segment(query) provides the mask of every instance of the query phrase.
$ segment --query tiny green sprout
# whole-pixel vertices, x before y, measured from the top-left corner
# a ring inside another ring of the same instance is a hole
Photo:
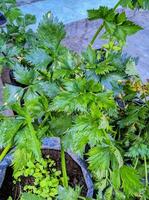
[[[48,200],[52,200],[54,197],[55,199],[58,194],[58,186],[60,185],[61,177],[61,172],[56,169],[55,166],[55,162],[48,157],[50,156],[47,156],[46,159],[43,159],[43,158],[39,161],[37,161],[34,163],[30,161],[27,164],[22,170],[18,171],[14,174],[14,184],[18,183],[16,182],[21,182],[21,178],[24,177],[32,177],[34,178],[34,182],[33,185],[25,185],[22,190],[22,192],[28,192],[32,194],[38,195],[39,197],[44,198]]]

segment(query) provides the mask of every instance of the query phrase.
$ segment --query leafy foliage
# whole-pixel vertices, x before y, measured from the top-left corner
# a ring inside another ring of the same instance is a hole
[[[132,9],[137,8],[135,7],[145,9],[149,9],[149,4],[148,0],[133,0],[135,1],[131,0],[122,0],[121,3],[122,6],[124,7],[128,7]]]
[[[62,187],[59,187],[59,191],[58,200],[64,200],[62,199],[69,200],[71,197],[71,199],[78,200],[80,195],[80,191],[81,191],[79,187],[76,187],[74,191],[71,187],[70,187],[66,189]]]
[[[40,40],[43,44],[44,45],[49,48],[55,49],[59,45],[61,41],[65,36],[64,26],[61,22],[60,24],[57,19],[53,17],[54,16],[50,13],[52,12],[48,12],[43,18],[43,20],[39,25],[37,32]]]
[[[36,200],[45,200],[37,195],[29,193],[23,193],[21,199],[22,200],[31,200],[29,199]]]
[[[101,7],[97,10],[89,10],[88,12],[88,16],[90,20],[97,19],[103,19],[103,24],[105,28],[106,32],[104,33],[106,37],[112,36],[110,37],[116,38],[117,41],[122,40],[122,41],[126,41],[126,37],[133,34],[142,29],[141,27],[135,24],[131,21],[127,19],[125,12],[119,13],[115,12],[114,9],[108,9],[108,7]]]
[[[139,177],[134,169],[130,167],[123,166],[121,169],[121,175],[122,183],[124,190],[124,192],[128,195],[134,195],[138,193],[139,193],[140,189],[141,191],[142,186],[140,182],[139,181]]]
[[[89,19],[102,19],[103,23],[97,33],[104,28],[103,39],[107,39],[107,43],[102,46],[100,50],[95,50],[91,45],[80,55],[70,51],[66,48],[62,46],[61,42],[65,35],[64,25],[53,17],[52,13],[47,13],[43,18],[36,32],[28,31],[27,26],[34,22],[34,17],[30,15],[23,16],[15,4],[6,4],[7,2],[3,0],[0,4],[8,19],[6,31],[2,28],[0,33],[1,55],[0,61],[3,65],[7,63],[13,70],[16,81],[24,85],[23,87],[8,85],[4,86],[4,104],[1,108],[2,111],[6,109],[11,109],[15,112],[15,116],[7,117],[0,115],[0,147],[16,146],[13,152],[14,157],[13,164],[15,174],[22,172],[28,161],[34,165],[25,168],[25,172],[28,177],[35,169],[35,159],[38,165],[37,170],[41,171],[35,178],[46,187],[51,187],[51,180],[48,180],[49,174],[42,180],[41,172],[45,172],[41,156],[41,141],[44,136],[53,136],[60,137],[63,151],[69,149],[84,158],[92,175],[97,193],[96,200],[107,199],[113,199],[120,200],[127,199],[131,200],[136,198],[145,199],[149,199],[148,188],[149,140],[148,138],[149,128],[148,122],[149,120],[149,104],[148,100],[149,90],[149,83],[143,84],[140,80],[136,68],[136,59],[130,57],[122,53],[122,49],[128,36],[133,34],[142,29],[140,26],[127,19],[125,12],[116,12],[117,5],[133,8],[137,7],[142,8],[148,8],[147,0],[121,1],[113,8],[101,7],[98,9],[88,11]],[[80,187],[73,188],[60,186],[57,199],[90,199],[80,196],[81,191]],[[33,198],[38,199],[41,195],[33,195],[34,191],[39,191],[38,187],[27,186],[26,191],[31,192],[22,194],[23,199]],[[48,198],[49,192],[44,192],[43,198]],[[10,7],[12,12],[8,13]],[[60,183],[58,179],[56,186]],[[66,167],[62,163],[62,168]],[[57,197],[57,192],[53,194]]]
[[[46,50],[40,49],[32,49],[30,53],[26,56],[26,60],[29,62],[33,65],[39,68],[39,69],[42,68],[42,70],[47,67],[48,63],[49,63],[50,59],[49,55],[44,51]]]
[[[15,0],[2,0],[0,3],[0,8],[1,12],[5,15],[7,19],[7,23],[4,27],[0,27],[0,57],[3,59],[0,59],[0,65],[2,69],[3,67],[1,66],[6,66],[12,68],[14,63],[16,63],[16,61],[21,59],[21,58],[27,50],[29,48],[33,45],[32,43],[32,39],[36,37],[34,32],[30,29],[29,30],[29,26],[36,23],[36,19],[34,15],[28,14],[24,15],[21,10],[17,7],[16,2]],[[1,68],[0,71],[2,70]]]

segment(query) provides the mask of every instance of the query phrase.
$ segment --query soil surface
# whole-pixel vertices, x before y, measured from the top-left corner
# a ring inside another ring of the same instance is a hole
[[[2,188],[0,190],[0,200],[7,200],[9,196],[13,196],[13,200],[18,200],[20,189],[22,190],[25,185],[29,184],[33,184],[33,178],[31,177],[25,178],[27,177],[23,177],[21,182],[21,186],[17,184],[18,185],[14,185],[13,182],[12,173],[13,175],[13,170],[10,166],[7,170],[3,185],[2,184]],[[87,187],[83,176],[82,171],[79,165],[66,153],[67,171],[67,172],[69,179],[69,185],[73,187],[74,187],[77,185],[81,186],[82,188],[82,192],[81,192],[83,196],[86,196],[87,192]],[[56,150],[53,150],[45,149],[41,152],[43,153],[43,158],[45,158],[49,155],[51,159],[53,159],[54,160],[56,164],[56,168],[59,170],[61,170],[60,151]]]

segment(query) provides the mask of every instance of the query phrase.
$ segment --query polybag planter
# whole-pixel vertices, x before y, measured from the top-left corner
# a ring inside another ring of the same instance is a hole
[[[71,151],[67,151],[67,153],[74,161],[75,162],[79,165],[82,171],[83,176],[86,184],[87,190],[87,197],[92,197],[93,195],[93,183],[90,175],[87,169],[84,161],[80,158],[71,152]],[[60,145],[60,139],[55,137],[51,137],[53,138],[47,138],[43,139],[43,143],[42,148],[44,149],[59,150],[59,152],[61,148]],[[12,161],[12,157],[11,154],[10,154],[6,156],[0,164],[0,189],[2,185],[4,180],[7,168],[11,165]]]
[[[5,25],[7,21],[5,15],[4,17],[3,13],[0,12],[0,26],[4,26]]]

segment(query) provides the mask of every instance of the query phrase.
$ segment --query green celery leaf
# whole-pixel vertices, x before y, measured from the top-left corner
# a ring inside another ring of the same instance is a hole
[[[96,52],[90,45],[85,52],[84,51],[83,55],[86,60],[87,61],[92,65],[94,65],[95,64],[97,60]]]
[[[37,195],[29,193],[22,193],[21,198],[21,200],[45,200],[45,199]]]
[[[120,170],[120,174],[122,181],[122,186],[124,191],[127,197],[128,196],[136,196],[142,188],[142,185],[140,181],[140,178],[136,170],[131,167],[126,166],[122,166]]]
[[[126,197],[123,192],[116,190],[115,192],[116,200],[126,200]]]
[[[140,2],[140,7],[144,9],[149,10],[149,1],[147,0],[138,0],[139,4]]]
[[[12,8],[11,7],[11,11],[8,11],[6,14],[7,21],[8,20],[11,22],[9,23],[14,23],[12,22],[18,18],[18,17],[22,16],[22,13],[20,9],[16,7]]]
[[[7,84],[3,89],[4,99],[4,105],[9,105],[10,103],[10,105],[14,103],[19,102],[22,97],[23,93],[23,89],[20,87],[15,86]]]
[[[119,189],[121,184],[120,175],[120,170],[119,169],[115,169],[115,170],[111,172],[111,181],[114,188],[115,189]]]
[[[13,118],[9,118],[7,119],[7,118],[1,121],[0,122],[0,147],[3,147],[8,144],[12,141],[14,137],[17,133],[22,124],[23,124],[23,120],[21,120]]]
[[[33,98],[29,97],[28,99],[27,96],[24,96],[25,100],[25,104],[24,105],[27,112],[30,113],[31,116],[35,118],[39,118],[43,116],[46,110],[44,109],[46,109],[43,101],[42,101],[44,97],[38,96],[33,96]],[[33,94],[29,94],[27,95],[31,95]],[[47,108],[47,105],[46,106]]]
[[[100,7],[98,8],[100,9],[96,9],[88,10],[88,17],[90,20],[101,19],[105,19],[103,20],[110,19],[112,22],[112,18],[113,19],[115,14],[113,10],[114,9],[109,9],[108,7],[102,6]]]
[[[42,95],[48,96],[48,97],[52,98],[56,96],[59,92],[59,89],[56,83],[53,82],[52,84],[50,81],[39,81],[38,83],[33,86],[34,90],[41,94]]]
[[[51,62],[51,57],[47,54],[45,50],[37,48],[38,49],[33,49],[28,53],[30,54],[26,55],[25,59],[33,65],[34,65],[36,69],[43,70],[45,70],[50,62]]]
[[[39,25],[37,31],[39,39],[44,43],[42,44],[49,48],[56,49],[59,45],[62,40],[65,36],[65,34],[64,25],[55,18],[53,16],[49,11],[46,15],[44,15],[43,19]]]
[[[97,83],[92,80],[88,81],[87,80],[78,78],[79,79],[64,82],[65,90],[63,90],[54,98],[52,103],[51,104],[50,109],[53,110],[68,112],[72,112],[77,111],[86,112],[89,104],[90,103],[96,99],[96,95],[93,93],[97,93],[99,92],[103,89],[100,83]],[[98,96],[97,98],[99,99]]]
[[[122,165],[123,167],[123,159],[120,152],[119,151],[115,146],[111,145],[110,146],[106,145],[99,145],[90,149],[88,154],[89,156],[88,160],[89,164],[89,168],[93,171],[95,170],[96,171],[99,169],[103,170],[107,170],[110,166],[110,162],[114,167],[114,164],[115,164],[114,170],[120,168]],[[116,159],[117,163],[115,163],[114,162]]]
[[[28,160],[39,160],[41,157],[41,145],[39,139],[36,137],[38,136],[27,127],[29,126],[26,126],[20,130],[15,136],[14,141],[16,145],[16,149],[14,152],[14,157],[13,164],[15,173],[16,172],[20,169],[24,169],[22,168],[27,164]]]
[[[113,195],[113,188],[111,186],[107,188],[104,194],[105,199],[107,200],[111,200]]]
[[[75,189],[71,188],[72,187],[64,188],[60,186],[59,185],[58,200],[70,200],[70,199],[74,200],[78,200],[80,195],[81,189],[81,188],[77,186]]]
[[[16,81],[19,81],[17,82],[27,85],[33,84],[32,83],[35,77],[35,71],[31,69],[29,70],[21,65],[20,66],[17,62],[15,66],[14,65],[14,69],[13,73],[15,77]]]
[[[136,70],[136,65],[134,60],[129,60],[126,66],[126,68],[125,73],[130,76],[138,76],[139,75],[137,69]]]
[[[138,8],[147,9],[148,11],[149,7],[149,1],[147,0],[134,0],[136,1],[132,0],[121,0],[121,5],[124,7],[128,7],[132,9]]]
[[[116,71],[116,70],[115,66],[109,65],[108,64],[106,65],[107,64],[103,62],[97,65],[97,69],[95,70],[96,74],[101,75],[107,75],[108,73]]]
[[[126,40],[126,36],[128,36],[132,35],[141,30],[142,30],[142,27],[141,27],[133,22],[132,22],[128,20],[126,21],[122,24],[121,25],[117,25],[115,30],[114,34],[118,39],[122,40]]]
[[[109,168],[110,164],[110,152],[109,147],[105,147],[98,146],[94,147],[90,150],[88,154],[89,156],[88,160],[89,164],[89,169],[93,171],[95,170],[96,171],[100,169],[103,170],[101,169],[107,170]]]
[[[36,17],[35,16],[30,14],[26,14],[25,17],[25,25],[27,26],[33,24],[37,23],[36,22]]]
[[[127,151],[125,155],[129,157],[133,157],[134,158],[139,157],[144,158],[144,156],[145,156],[149,157],[149,146],[145,144],[139,143],[137,143],[135,144],[129,148],[129,149],[128,153]]]
[[[92,116],[91,114],[81,115],[80,116],[76,118],[75,123],[68,131],[67,133],[71,135],[73,139],[73,141],[70,148],[71,148],[76,152],[80,154],[84,151],[85,146],[88,142],[91,146],[97,145],[99,141],[102,141],[106,133],[105,132],[110,129],[109,123],[107,123],[107,121],[105,117],[102,117],[102,115],[99,111],[99,115],[97,117],[96,115]]]
[[[50,122],[50,127],[51,131],[54,135],[55,136],[59,136],[64,134],[67,129],[71,127],[72,123],[72,121],[71,117],[66,115],[64,113],[62,114],[61,115],[56,117],[52,117],[52,120]]]

